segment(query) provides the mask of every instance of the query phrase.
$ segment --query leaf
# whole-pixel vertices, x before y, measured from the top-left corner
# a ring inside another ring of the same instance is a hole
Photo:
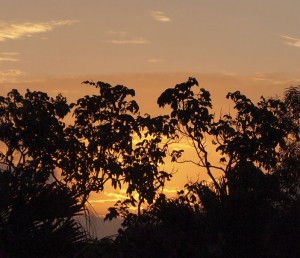
[[[109,207],[108,209],[109,213],[105,215],[104,221],[108,221],[107,220],[111,221],[113,219],[117,218],[119,215],[119,211],[118,213],[117,208],[113,207]]]
[[[220,162],[225,163],[226,162],[226,158],[222,157],[221,159],[220,157]]]

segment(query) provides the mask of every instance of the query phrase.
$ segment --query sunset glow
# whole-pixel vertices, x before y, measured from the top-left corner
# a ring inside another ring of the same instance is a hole
[[[269,97],[281,94],[288,86],[300,84],[300,15],[300,1],[288,0],[242,1],[228,0],[209,1],[199,0],[184,1],[180,0],[164,1],[129,0],[125,1],[81,0],[24,1],[16,0],[0,0],[0,95],[5,96],[9,90],[15,88],[24,93],[26,89],[45,91],[52,96],[62,93],[71,102],[85,95],[97,93],[94,88],[81,84],[83,80],[102,81],[115,85],[120,84],[136,90],[136,100],[140,106],[141,114],[148,113],[155,116],[167,112],[156,105],[158,96],[166,89],[186,80],[191,76],[197,78],[201,86],[211,92],[214,105],[213,110],[217,115],[232,111],[233,104],[224,97],[230,91],[239,90],[255,102],[263,95]],[[165,170],[176,172],[172,181],[165,186],[164,193],[174,196],[188,180],[209,179],[194,164],[163,164]],[[101,193],[91,195],[90,202],[98,213],[103,216],[109,206],[113,206],[115,202],[126,197],[125,189],[114,191],[110,185]],[[187,143],[181,143],[174,147],[184,149],[189,158],[195,157],[193,150]]]

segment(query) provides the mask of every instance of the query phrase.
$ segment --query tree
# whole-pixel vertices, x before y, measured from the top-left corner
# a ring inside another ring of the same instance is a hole
[[[159,165],[163,163],[163,159],[166,154],[166,148],[160,145],[162,139],[153,127],[159,127],[162,121],[153,119],[147,114],[144,118],[138,114],[139,107],[136,101],[127,99],[135,95],[134,90],[121,85],[112,86],[102,82],[96,83],[87,81],[83,83],[99,88],[99,95],[87,96],[78,100],[74,107],[74,124],[69,126],[65,129],[66,137],[65,147],[61,150],[63,154],[58,162],[62,172],[63,180],[73,188],[82,198],[82,204],[86,201],[91,191],[98,192],[103,191],[105,183],[109,182],[115,188],[127,187],[128,198],[125,202],[135,206],[137,202],[139,211],[142,203],[152,203],[157,190],[164,186],[164,181],[170,179],[171,175],[164,171],[159,169]],[[112,208],[111,218],[117,215],[116,210]],[[133,195],[136,191],[140,198],[135,201]]]
[[[134,100],[127,100],[130,96],[134,96],[134,91],[121,85],[114,86],[101,82],[96,83],[84,82],[99,89],[99,95],[87,96],[80,99],[75,103],[68,104],[66,99],[62,95],[52,98],[45,93],[27,91],[23,97],[16,89],[9,92],[6,97],[0,97],[0,134],[1,148],[0,152],[1,204],[3,244],[2,248],[10,252],[16,251],[41,256],[48,250],[62,251],[63,246],[58,247],[64,238],[65,246],[83,243],[86,239],[86,235],[80,226],[75,222],[74,217],[85,211],[85,205],[91,191],[102,192],[106,183],[110,182],[114,188],[127,187],[128,200],[124,201],[134,206],[138,204],[139,212],[143,202],[152,203],[157,190],[163,186],[165,181],[170,179],[171,175],[159,169],[159,164],[162,164],[167,149],[160,145],[161,139],[151,127],[159,126],[159,122],[155,121],[149,116],[142,117],[138,115],[139,107]],[[64,124],[64,117],[72,113],[74,117],[74,123],[69,125]],[[48,249],[43,250],[38,239],[49,242]],[[36,246],[28,245],[26,240],[35,239]],[[27,219],[22,219],[20,209],[26,212]],[[31,237],[24,239],[24,232],[31,232]],[[19,243],[18,247],[8,244],[15,240]],[[133,196],[136,191],[139,196],[138,201]],[[56,250],[51,248],[57,244]],[[12,229],[12,236],[8,235]],[[5,247],[10,245],[12,249]]]
[[[27,91],[24,96],[14,89],[5,97],[0,97],[0,231],[1,249],[15,256],[49,256],[83,254],[96,248],[97,254],[132,256],[229,256],[281,256],[292,250],[295,257],[298,253],[297,242],[291,239],[300,239],[297,229],[299,225],[299,138],[299,87],[292,87],[287,90],[284,98],[263,98],[256,104],[238,91],[227,95],[234,103],[232,114],[223,114],[218,119],[212,111],[212,102],[208,91],[199,87],[196,78],[189,78],[187,82],[182,83],[164,91],[158,99],[159,107],[170,106],[170,114],[156,117],[148,115],[140,116],[138,104],[133,100],[135,91],[121,85],[112,86],[108,83],[87,81],[83,83],[98,88],[99,94],[78,99],[76,103],[70,103],[61,95],[51,99],[46,93]],[[107,240],[89,242],[87,234],[75,220],[75,216],[85,211],[85,205],[91,192],[101,192],[109,182],[115,189],[125,187],[128,198],[111,207],[106,220],[119,216],[124,218],[123,226],[115,241]],[[212,181],[188,182],[175,198],[168,198],[160,192],[173,175],[160,168],[169,152],[173,162],[190,162],[198,166],[200,173],[206,173]],[[196,152],[196,160],[187,159],[183,150],[173,149],[173,144],[186,138]],[[63,118],[67,115],[73,115],[74,122],[66,126]],[[284,232],[285,245],[278,247],[282,237],[278,232]],[[213,159],[207,148],[215,145],[215,153]],[[137,214],[129,211],[130,206],[137,206]]]
[[[82,211],[82,207],[78,205],[78,200],[74,192],[55,181],[51,177],[55,172],[58,158],[61,154],[60,147],[64,140],[64,124],[61,119],[69,112],[70,108],[65,99],[60,95],[54,99],[49,97],[46,93],[29,91],[23,96],[16,90],[12,90],[6,97],[0,97],[0,139],[1,143],[0,160],[0,249],[15,257],[50,257],[62,255],[71,255],[85,242],[87,235],[78,223],[73,218]]]
[[[238,257],[248,255],[256,256],[265,255],[278,255],[290,251],[286,247],[281,250],[275,248],[271,239],[280,239],[273,229],[277,222],[282,221],[280,229],[293,220],[291,234],[297,232],[295,217],[288,215],[289,220],[282,219],[282,205],[285,201],[280,181],[274,172],[278,167],[283,151],[290,145],[289,140],[292,133],[297,140],[295,133],[299,129],[292,118],[289,109],[295,105],[289,105],[287,99],[296,99],[287,94],[284,100],[276,98],[267,99],[263,98],[256,104],[238,91],[227,95],[235,104],[233,114],[224,114],[218,120],[212,112],[212,105],[209,92],[202,88],[198,89],[198,82],[193,78],[165,91],[158,99],[159,107],[170,106],[170,115],[162,118],[163,123],[159,132],[170,140],[167,148],[172,148],[172,142],[177,142],[186,138],[194,149],[198,160],[185,159],[183,150],[173,149],[171,153],[173,162],[191,162],[195,164],[210,177],[212,183],[203,181],[186,184],[185,190],[180,191],[175,199],[160,197],[144,211],[137,224],[136,217],[129,214],[123,224],[124,228],[119,237],[120,248],[133,255],[140,252],[144,255],[148,251],[139,249],[135,251],[125,247],[139,241],[141,234],[145,236],[144,242],[151,241],[153,235],[157,236],[161,242],[152,245],[166,254],[168,249],[177,250],[174,255],[182,255],[180,247],[187,253],[194,254],[198,252],[207,257],[232,255]],[[216,146],[216,152],[212,155],[219,156],[219,162],[214,164],[206,146],[210,144]],[[176,244],[174,246],[163,239],[175,235],[179,238],[172,238]],[[183,242],[185,238],[191,244],[188,248]],[[293,169],[299,170],[295,165],[296,158],[293,164]],[[194,230],[190,231],[190,227],[192,220]],[[185,224],[174,230],[181,223]],[[221,176],[215,176],[218,171]],[[181,217],[183,210],[185,215]]]
[[[216,189],[220,194],[220,196],[225,196],[230,190],[229,185],[227,182],[234,167],[250,162],[259,168],[269,170],[275,167],[278,156],[277,146],[283,146],[285,143],[285,139],[291,127],[289,120],[283,117],[286,111],[285,105],[282,101],[275,99],[263,99],[256,105],[238,91],[227,95],[235,104],[234,108],[236,113],[234,118],[229,114],[225,114],[217,122],[211,110],[212,106],[209,92],[202,88],[198,92],[194,92],[193,86],[198,86],[198,82],[194,78],[190,78],[186,83],[176,85],[175,88],[168,89],[158,98],[158,104],[163,107],[170,104],[171,112],[167,122],[172,126],[172,137],[181,136],[190,139],[191,145],[195,149],[198,159],[194,163],[205,170],[210,177]],[[221,165],[213,165],[206,150],[207,140],[211,140],[212,144],[216,145],[216,152],[220,153],[221,157],[219,161]],[[218,170],[222,172],[224,177],[225,183],[217,180],[211,170]],[[182,155],[182,151],[173,151],[173,160],[177,162]]]
[[[274,172],[278,176],[283,190],[288,198],[292,201],[299,198],[300,190],[300,149],[300,117],[299,113],[300,109],[300,86],[294,87],[292,86],[287,89],[284,96],[283,100],[286,106],[286,112],[283,117],[287,119],[291,122],[291,128],[287,137],[285,146],[280,149],[280,158],[277,167]]]

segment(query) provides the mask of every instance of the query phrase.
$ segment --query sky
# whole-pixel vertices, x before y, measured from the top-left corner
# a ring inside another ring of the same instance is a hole
[[[300,43],[299,18],[300,2],[296,0],[257,0],[249,1],[227,0],[171,0],[113,0],[109,1],[99,0],[0,0],[0,62],[1,68],[0,81],[11,81],[24,78],[35,80],[44,79],[48,76],[55,77],[102,74],[160,72],[187,72],[216,73],[247,75],[260,73],[299,73]]]
[[[51,96],[62,92],[71,102],[87,94],[94,93],[93,89],[80,83],[84,80],[104,81],[113,85],[122,84],[136,90],[136,99],[140,104],[142,112],[158,115],[162,112],[156,105],[156,99],[165,89],[187,80],[189,76],[196,77],[201,85],[211,92],[215,110],[230,110],[230,103],[225,101],[226,92],[240,90],[255,101],[262,95],[267,97],[282,93],[286,87],[300,84],[300,29],[300,0],[185,0],[66,0],[0,0],[0,95],[5,95],[12,87],[22,91],[26,89],[47,91]],[[105,204],[109,204],[125,193],[105,191],[101,196],[93,196],[94,206],[102,215]],[[172,193],[183,186],[193,173],[196,178],[199,174],[189,170],[174,179],[166,190]]]

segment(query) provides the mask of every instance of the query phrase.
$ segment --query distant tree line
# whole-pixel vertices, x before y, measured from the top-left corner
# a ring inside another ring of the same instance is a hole
[[[138,103],[133,99],[135,91],[121,85],[112,86],[107,83],[86,81],[82,83],[99,89],[99,94],[81,98],[75,103],[69,103],[61,94],[52,99],[47,93],[29,90],[23,95],[14,89],[4,97],[0,97],[0,256],[7,257],[266,257],[298,257],[300,253],[300,164],[299,160],[300,152],[300,86],[290,87],[285,91],[283,97],[263,98],[256,104],[239,92],[228,93],[226,97],[235,103],[231,113],[218,116],[213,112],[210,93],[199,86],[196,78],[189,78],[187,82],[182,83],[163,91],[157,102],[160,107],[168,107],[169,114],[153,117],[148,114],[140,115]],[[116,189],[126,188],[127,199],[118,202],[109,209],[106,219],[110,220],[120,216],[124,220],[117,238],[93,239],[75,218],[87,211],[86,205],[91,192],[102,192],[108,183]],[[164,195],[162,191],[167,181],[172,179],[172,171],[164,171],[162,166],[170,155],[172,162],[186,163],[190,162],[197,166],[200,172],[209,176],[209,181],[188,182],[174,199]],[[174,143],[188,142],[195,152],[196,161],[186,156],[183,150],[176,149]],[[72,124],[65,124],[66,115],[73,115]],[[136,214],[129,211],[132,206],[137,208]],[[211,146],[215,146],[215,154],[210,153]]]

